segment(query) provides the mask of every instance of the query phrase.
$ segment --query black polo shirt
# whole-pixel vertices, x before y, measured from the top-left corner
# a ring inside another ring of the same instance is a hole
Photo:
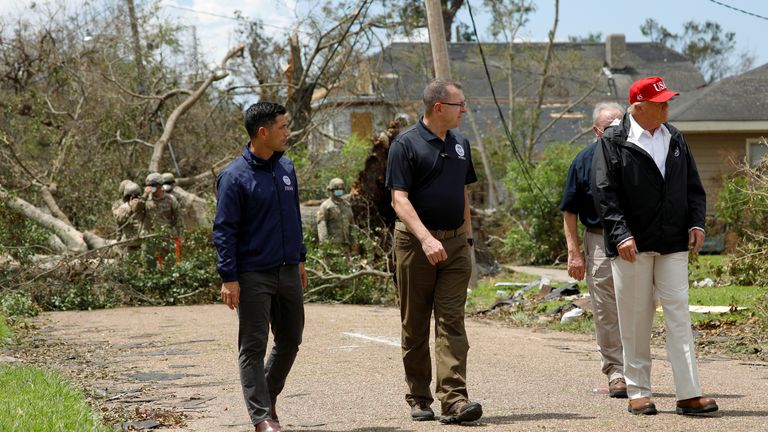
[[[399,190],[408,192],[408,197],[422,223],[430,230],[452,230],[464,225],[464,186],[478,181],[472,162],[469,141],[457,132],[449,130],[444,141],[431,132],[421,119],[417,124],[403,131],[391,144],[389,151],[385,185],[389,189]]]
[[[592,167],[592,162],[596,147],[596,142],[594,142],[577,154],[569,168],[566,181],[565,190],[560,207],[561,211],[567,211],[571,213],[578,214],[581,223],[588,227],[598,228],[602,228],[602,224],[595,208],[593,197],[590,186],[590,178]]]

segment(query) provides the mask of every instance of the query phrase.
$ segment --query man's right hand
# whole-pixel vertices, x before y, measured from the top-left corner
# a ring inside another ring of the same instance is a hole
[[[431,235],[429,235],[421,242],[422,248],[430,264],[435,265],[439,262],[448,259],[447,254],[444,249],[442,243]]]
[[[222,284],[221,291],[222,300],[229,308],[233,310],[239,305],[240,290],[239,281],[233,281],[231,282],[225,282]]]
[[[618,252],[620,257],[625,260],[631,263],[635,261],[637,253],[638,252],[636,246],[634,239],[629,239],[623,243],[618,246]]]
[[[585,275],[585,262],[583,257],[580,252],[568,253],[568,275],[577,280],[582,280]]]

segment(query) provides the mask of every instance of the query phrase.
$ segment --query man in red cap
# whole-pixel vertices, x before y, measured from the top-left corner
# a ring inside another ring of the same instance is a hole
[[[668,101],[679,93],[670,91],[661,77],[647,77],[633,83],[629,92],[630,108],[618,127],[609,128],[600,140],[593,161],[591,185],[597,210],[603,224],[607,255],[611,257],[623,353],[624,371],[629,401],[628,412],[635,414],[656,414],[656,408],[651,398],[651,359],[650,342],[652,325],[655,312],[654,297],[661,301],[665,323],[667,352],[672,369],[676,393],[676,412],[687,416],[717,411],[718,407],[714,399],[702,397],[695,355],[688,305],[688,254],[697,252],[703,243],[706,198],[691,151],[681,132],[668,124]]]

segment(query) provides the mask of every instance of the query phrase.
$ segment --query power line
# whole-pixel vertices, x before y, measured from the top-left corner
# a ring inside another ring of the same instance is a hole
[[[761,19],[766,20],[768,20],[768,17],[767,17],[760,15],[741,9],[735,7],[715,0],[708,0],[711,2],[722,6],[733,10],[741,13]]]
[[[162,7],[177,9],[201,15],[206,15],[230,20],[243,23],[251,23],[286,31],[295,31],[306,34],[312,34],[298,29],[294,29],[265,23],[262,21],[253,20],[242,17],[236,17],[205,11],[190,8],[186,7],[168,4],[161,4]]]
[[[521,170],[524,179],[530,191],[535,195],[538,193],[549,206],[554,205],[538,184],[534,180],[529,169],[528,162],[520,152],[509,129],[496,95],[493,83],[479,36],[469,0],[466,1],[476,40],[494,102],[498,111],[504,131],[512,148],[514,158]],[[540,202],[536,201],[538,207],[542,214],[546,214],[546,208],[542,207]]]

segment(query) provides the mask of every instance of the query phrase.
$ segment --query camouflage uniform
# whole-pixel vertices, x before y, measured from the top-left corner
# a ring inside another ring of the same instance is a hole
[[[332,242],[347,246],[352,245],[351,227],[353,220],[353,213],[349,202],[342,197],[344,190],[344,181],[338,178],[334,178],[329,182],[328,189],[330,197],[321,204],[316,216],[317,222],[318,236],[319,242]]]
[[[123,198],[120,205],[113,209],[113,213],[116,222],[119,235],[118,241],[133,240],[121,246],[121,252],[130,252],[139,249],[141,245],[141,241],[138,237],[143,233],[145,227],[146,213],[145,204],[141,197],[141,188],[135,183],[128,180],[126,184],[121,183]]]
[[[150,262],[155,261],[158,267],[163,268],[164,259],[172,252],[174,242],[178,236],[179,230],[179,203],[172,195],[164,192],[160,198],[155,196],[155,190],[162,189],[163,179],[160,173],[152,173],[147,176],[145,183],[148,189],[147,193],[145,231],[155,234],[162,233],[163,235],[149,239],[144,244],[145,255]]]
[[[176,198],[170,194],[166,192],[159,199],[150,193],[146,203],[147,223],[147,230],[153,232],[157,231],[164,226],[174,236],[178,235],[180,206]],[[153,173],[147,176],[146,182],[147,186],[161,188],[163,183],[163,179],[161,175],[157,173]]]
[[[175,189],[175,178],[173,174],[168,172],[162,174],[163,180],[163,184],[162,186],[166,194],[174,197],[179,205],[179,214],[177,218],[179,228],[191,228],[195,226],[194,218],[191,213],[191,209],[180,194]]]

